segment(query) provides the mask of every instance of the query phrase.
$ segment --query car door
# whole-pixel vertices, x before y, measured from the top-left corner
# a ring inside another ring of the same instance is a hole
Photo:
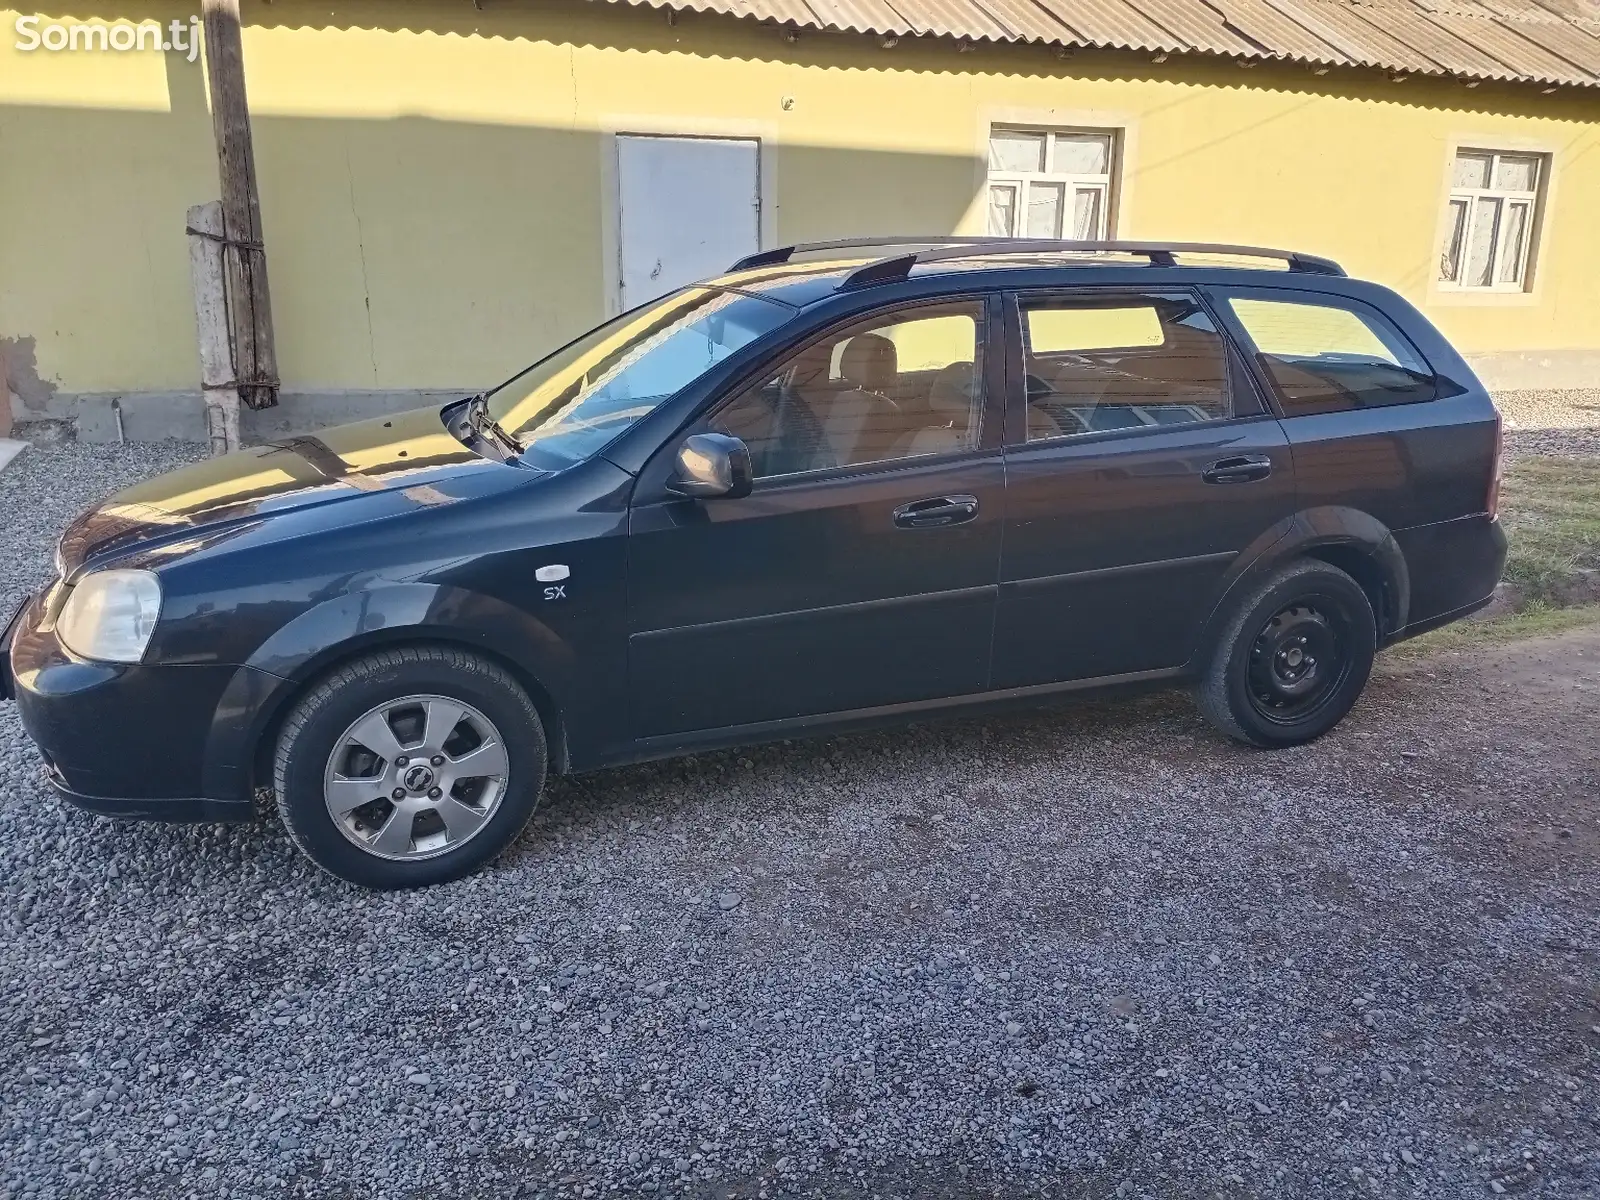
[[[828,329],[758,370],[654,458],[642,474],[631,513],[628,542],[631,726],[637,739],[678,740],[713,729],[771,726],[831,714],[876,709],[983,691],[988,682],[1005,488],[1001,441],[1004,367],[999,354],[999,300],[967,296],[896,308]],[[752,494],[740,499],[685,499],[665,490],[682,438],[707,430],[738,436],[750,447],[755,478]]]
[[[1294,483],[1287,441],[1279,423],[1263,409],[1238,360],[1197,294],[1184,289],[1086,290],[1016,294],[1006,304],[1008,364],[1007,504],[992,686],[1004,688],[1167,671],[1185,663],[1238,555],[1278,528],[1293,513]]]

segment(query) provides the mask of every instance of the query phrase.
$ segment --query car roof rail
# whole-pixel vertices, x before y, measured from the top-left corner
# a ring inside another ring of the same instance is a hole
[[[919,236],[911,235],[894,235],[890,236],[868,236],[795,244],[774,248],[743,257],[727,268],[732,272],[787,263],[796,254],[830,251],[903,246],[942,247],[952,245],[982,245],[995,241],[994,237],[938,235]]]
[[[1336,261],[1302,252],[1252,246],[1213,243],[1071,240],[962,236],[902,236],[866,237],[797,244],[776,248],[742,258],[729,269],[735,271],[787,263],[797,254],[841,250],[918,248],[909,253],[884,256],[855,270],[842,286],[847,289],[903,279],[919,263],[989,256],[1086,252],[1124,253],[1144,257],[1155,267],[1174,267],[1177,254],[1204,254],[1275,259],[1285,262],[1290,271],[1343,277],[1346,273]]]
[[[842,291],[906,278],[915,265],[970,258],[1024,254],[1089,253],[1122,253],[1145,257],[1152,267],[1167,268],[1178,266],[1176,255],[1200,254],[1274,259],[1285,262],[1289,271],[1324,275],[1345,276],[1343,268],[1332,260],[1301,252],[1239,245],[1206,243],[1058,240],[1017,238],[990,238],[974,244],[949,244],[923,251],[886,258],[856,269],[841,285]]]

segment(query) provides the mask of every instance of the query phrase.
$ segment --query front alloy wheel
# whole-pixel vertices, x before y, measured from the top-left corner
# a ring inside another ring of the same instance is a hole
[[[324,797],[330,815],[346,838],[366,852],[390,860],[416,860],[432,857],[463,845],[485,829],[505,792],[509,764],[500,732],[482,712],[467,703],[439,695],[411,695],[376,705],[345,729],[329,756],[324,779]]]
[[[295,844],[321,867],[355,884],[384,889],[425,886],[459,878],[476,870],[512,843],[533,813],[547,774],[547,749],[540,714],[520,684],[500,664],[451,646],[423,645],[382,650],[340,665],[309,689],[284,722],[273,767],[279,812]]]

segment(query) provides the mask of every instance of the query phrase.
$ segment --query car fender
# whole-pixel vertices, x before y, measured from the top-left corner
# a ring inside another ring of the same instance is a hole
[[[1368,579],[1357,579],[1366,587],[1370,582],[1381,581],[1383,606],[1379,613],[1380,641],[1405,626],[1410,604],[1410,578],[1405,558],[1390,529],[1368,513],[1345,506],[1323,506],[1299,511],[1273,525],[1236,557],[1225,574],[1223,591],[1204,624],[1189,664],[1196,669],[1203,664],[1242,596],[1285,563],[1303,557],[1322,557],[1339,566],[1342,557]]]
[[[400,642],[443,641],[481,650],[512,665],[544,718],[555,769],[565,768],[566,740],[561,718],[564,684],[572,678],[576,654],[568,642],[537,617],[498,598],[450,585],[418,582],[389,584],[335,596],[304,611],[278,629],[236,670],[217,706],[207,740],[202,775],[204,794],[220,799],[246,798],[260,782],[253,771],[259,740],[277,724],[290,700],[329,665],[362,651]]]

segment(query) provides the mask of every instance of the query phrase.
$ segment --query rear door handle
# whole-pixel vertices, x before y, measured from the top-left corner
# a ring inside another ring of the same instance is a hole
[[[1272,459],[1263,455],[1239,455],[1220,460],[1209,465],[1202,473],[1202,478],[1207,484],[1230,484],[1261,480],[1269,477],[1272,471]]]
[[[955,495],[925,499],[903,505],[894,510],[893,517],[895,526],[908,529],[943,527],[967,522],[975,518],[979,510],[979,500],[973,495]]]

